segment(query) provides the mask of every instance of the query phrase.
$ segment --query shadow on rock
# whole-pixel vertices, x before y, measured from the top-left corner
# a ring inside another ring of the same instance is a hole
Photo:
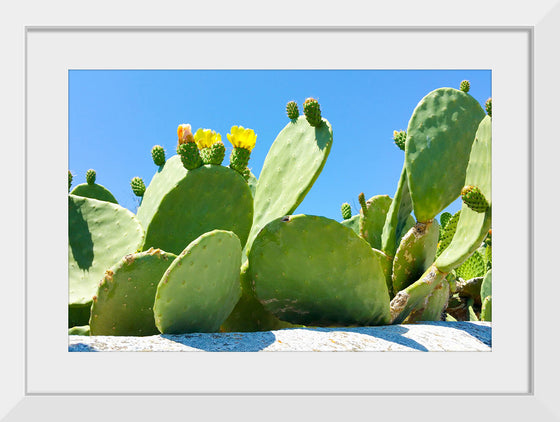
[[[78,343],[70,345],[69,344],[68,351],[71,352],[97,352],[97,350],[91,346],[83,343]]]
[[[161,335],[162,338],[182,344],[189,347],[209,352],[259,352],[275,342],[276,338],[274,334],[270,332],[234,333],[198,333],[178,335]]]

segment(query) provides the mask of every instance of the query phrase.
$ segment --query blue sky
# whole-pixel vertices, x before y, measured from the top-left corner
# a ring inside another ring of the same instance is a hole
[[[297,101],[301,112],[304,98],[313,97],[319,100],[323,116],[332,124],[334,137],[330,155],[319,178],[295,213],[313,214],[341,220],[340,207],[343,202],[351,203],[353,214],[358,212],[358,193],[363,192],[367,198],[376,195],[394,195],[404,160],[404,153],[395,146],[392,140],[393,130],[405,129],[416,105],[429,92],[440,87],[457,87],[465,78],[471,82],[470,94],[483,105],[491,95],[491,72],[487,70],[294,70],[283,71],[251,70],[69,70],[69,169],[74,175],[73,186],[85,182],[85,172],[91,168],[97,171],[97,182],[111,191],[121,205],[135,212],[139,199],[131,192],[130,181],[134,176],[142,176],[147,186],[156,170],[150,152],[153,145],[159,144],[165,148],[167,158],[175,154],[177,140],[176,129],[180,123],[191,123],[194,132],[200,127],[213,129],[220,133],[226,148],[226,166],[231,148],[226,136],[234,124],[254,129],[258,139],[249,164],[255,176],[259,175],[267,153],[276,136],[288,122],[284,107],[289,100]],[[446,209],[452,213],[461,208],[459,199]]]

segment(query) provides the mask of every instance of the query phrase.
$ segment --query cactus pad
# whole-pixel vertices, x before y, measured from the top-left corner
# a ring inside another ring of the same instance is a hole
[[[298,107],[296,102],[292,101],[291,101],[287,103],[286,107],[286,111],[288,116],[290,120],[296,120],[299,116],[300,115]]]
[[[94,199],[113,203],[118,204],[117,200],[109,190],[103,186],[95,183],[91,184],[85,183],[76,186],[70,193],[72,195]]]
[[[458,197],[464,184],[469,155],[479,124],[484,117],[484,111],[478,102],[468,94],[452,88],[440,88],[430,93],[422,99],[416,107],[408,124],[405,158],[406,172],[415,215],[418,221],[425,222],[433,218]]]
[[[430,266],[433,262],[436,252],[439,234],[439,225],[436,219],[427,223],[418,223],[408,231],[402,239],[393,261],[392,280],[393,291],[396,293],[404,289],[417,280]]]
[[[176,334],[194,332],[216,332],[232,311],[241,295],[240,273],[242,249],[239,240],[235,234],[228,231],[214,230],[200,236],[188,245],[172,263],[162,277],[157,288],[154,305],[154,313],[156,326],[161,333]]]
[[[486,199],[478,187],[470,185],[463,187],[461,193],[462,199],[465,204],[475,212],[484,213],[488,209],[489,205]]]
[[[138,177],[134,177],[131,181],[131,187],[133,192],[136,196],[141,197],[145,194],[146,187],[142,178]]]
[[[350,219],[344,220],[340,223],[343,225],[350,228],[358,235],[360,234],[360,221],[361,217],[360,214],[359,214],[352,216]]]
[[[317,100],[312,98],[307,98],[303,105],[304,114],[309,124],[314,127],[318,127],[320,125],[322,120],[320,106]]]
[[[171,189],[162,198],[147,224],[141,219],[146,231],[145,240],[143,250],[153,247],[173,253],[178,254],[192,241],[201,235],[212,230],[217,229],[233,231],[239,238],[243,245],[247,239],[253,216],[253,201],[249,186],[242,176],[233,170],[222,166],[206,165],[194,170],[188,171],[186,175]],[[148,201],[147,194],[143,202]]]
[[[72,172],[68,171],[68,191],[69,193],[72,184],[73,178]]]
[[[352,217],[352,213],[350,204],[348,203],[343,203],[341,206],[341,212],[343,220],[347,220],[351,218]]]
[[[389,210],[392,200],[388,195],[378,195],[371,198],[364,203],[367,209],[367,214],[364,215],[364,206],[362,206],[359,231],[361,236],[370,244],[372,248],[381,250],[381,238],[388,210]]]
[[[486,268],[484,260],[481,254],[476,250],[472,255],[461,264],[456,270],[457,276],[465,280],[469,280],[478,277],[483,277],[486,272]]]
[[[446,217],[445,227],[441,230],[441,234],[439,240],[436,256],[437,257],[448,247],[452,239],[455,234],[461,211],[460,210],[450,217]]]
[[[301,215],[295,215],[273,220],[262,229],[255,240],[249,255],[249,271],[256,296],[266,309],[282,320],[297,324],[311,325],[386,324],[389,320],[389,296],[384,273],[370,246],[350,229],[333,220],[324,217]]]
[[[328,122],[316,128],[311,127],[303,116],[300,116],[296,122],[290,122],[278,135],[267,155],[260,174],[254,198],[255,207],[253,225],[247,242],[246,251],[250,249],[252,241],[261,229],[271,220],[293,213],[310,189],[321,172],[329,154],[333,140],[332,130]]]
[[[483,279],[480,290],[480,296],[483,301],[486,297],[492,296],[492,270],[488,270],[490,271],[487,271]]]
[[[100,283],[91,309],[90,330],[92,335],[137,336],[146,336],[160,333],[155,326],[153,307],[157,286],[164,273],[177,256],[157,249],[144,252],[127,255],[108,270]]]
[[[93,185],[95,183],[96,179],[96,174],[95,170],[91,169],[89,169],[86,173],[86,180],[87,184]]]
[[[161,166],[164,165],[166,160],[165,151],[163,147],[159,145],[155,145],[152,149],[151,152],[152,158],[154,162],[157,166]]]
[[[98,200],[69,195],[68,200],[68,231],[69,243],[68,254],[69,268],[68,272],[69,282],[69,301],[70,307],[76,310],[90,304],[105,271],[117,262],[125,255],[138,250],[142,243],[144,234],[142,227],[134,215],[128,210],[118,205]]]

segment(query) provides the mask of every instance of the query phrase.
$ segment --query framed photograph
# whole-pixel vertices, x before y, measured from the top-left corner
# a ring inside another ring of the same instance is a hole
[[[551,47],[558,34],[560,6],[552,1],[511,10],[506,18],[498,4],[479,4],[487,13],[473,13],[477,8],[439,12],[437,20],[432,16],[434,8],[403,10],[403,6],[365,7],[372,21],[363,21],[355,11],[333,9],[326,25],[315,18],[312,24],[293,21],[285,10],[232,26],[230,6],[208,16],[209,6],[189,6],[189,16],[205,16],[192,27],[167,17],[156,27],[147,24],[155,17],[146,11],[142,20],[129,17],[125,6],[116,5],[110,17],[96,10],[96,20],[80,19],[70,12],[61,20],[48,11],[40,24],[27,18],[23,4],[9,27],[14,40],[9,49],[15,67],[3,71],[14,84],[8,88],[12,106],[6,110],[10,139],[22,140],[18,164],[1,171],[19,200],[12,232],[24,254],[8,268],[5,306],[1,310],[10,340],[1,367],[3,375],[0,414],[6,421],[29,420],[48,413],[62,420],[93,417],[93,408],[106,407],[112,418],[133,417],[143,420],[186,412],[215,417],[247,412],[255,406],[271,419],[309,417],[350,418],[371,414],[405,420],[430,420],[436,412],[463,420],[504,415],[550,420],[560,419],[554,388],[557,369],[554,362],[553,307],[548,304],[554,276],[542,263],[555,260],[546,239],[554,236],[538,206],[547,192],[547,209],[557,209],[558,200],[550,195],[547,170],[553,168],[554,146],[546,143],[552,130],[558,68]],[[490,70],[493,107],[492,179],[493,189],[493,250],[494,292],[491,353],[464,352],[434,353],[392,352],[334,353],[291,352],[287,353],[69,353],[66,327],[68,287],[66,183],[64,179],[68,165],[70,92],[69,74],[87,70],[197,70],[351,70],[355,71],[452,70]],[[173,15],[164,5],[154,16]],[[476,406],[465,409],[465,398]]]

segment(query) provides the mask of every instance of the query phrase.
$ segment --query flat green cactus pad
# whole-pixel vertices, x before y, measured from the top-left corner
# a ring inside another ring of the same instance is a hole
[[[448,281],[444,279],[433,289],[431,295],[426,298],[424,306],[410,315],[405,322],[410,323],[422,321],[441,321],[444,309],[446,308],[449,298],[450,290]]]
[[[100,200],[117,204],[117,200],[109,190],[103,186],[95,183],[91,184],[84,183],[76,186],[70,193],[70,194],[83,197]]]
[[[68,335],[72,335],[89,336],[90,334],[90,329],[89,325],[84,325],[80,326],[75,326],[71,327],[68,331]]]
[[[69,244],[68,251],[69,273],[69,300],[70,308],[78,308],[91,305],[92,297],[96,294],[98,285],[106,271],[125,255],[137,251],[143,242],[144,232],[139,222],[133,213],[119,205],[104,201],[77,196],[68,195],[68,232]]]
[[[214,229],[233,231],[244,245],[247,239],[253,218],[253,201],[249,186],[242,176],[234,170],[226,167],[213,165],[205,165],[194,170],[190,170],[162,199],[147,226],[143,249],[158,248],[176,254],[180,253],[188,244],[199,236]]]
[[[469,94],[453,88],[440,88],[431,92],[418,103],[408,124],[405,159],[408,182],[416,219],[421,222],[425,222],[433,218],[458,197],[464,185],[466,171],[472,145],[479,125],[485,114],[480,104]]]
[[[249,176],[247,180],[253,199],[256,192],[256,188],[258,181],[255,175],[250,171],[249,172]]]
[[[92,335],[137,336],[143,336],[154,335],[159,333],[155,325],[153,307],[157,286],[164,273],[176,257],[176,255],[164,252],[158,249],[127,255],[107,272],[99,285],[96,297],[94,297],[89,325]]]
[[[489,270],[485,275],[482,282],[480,290],[480,294],[481,300],[483,300],[487,297],[492,296],[492,270]]]
[[[293,213],[297,207],[301,203],[321,172],[329,154],[333,140],[333,133],[329,122],[323,118],[322,124],[317,127],[310,126],[305,117],[301,116],[296,120],[289,122],[279,134],[269,150],[259,177],[254,198],[254,216],[253,225],[245,249],[247,253],[251,246],[253,240],[262,228],[271,220]]]
[[[439,223],[435,219],[428,223],[418,223],[408,231],[401,241],[393,261],[392,278],[392,288],[395,293],[407,287],[418,279],[430,266],[433,262],[437,248],[439,233]]]
[[[482,243],[486,237],[491,226],[491,206],[483,213],[474,212],[467,205],[463,204],[457,226],[456,232],[450,244],[436,260],[437,267],[444,272],[448,272],[462,264]],[[463,185],[477,185],[491,205],[491,118],[487,115],[481,123],[471,150],[469,163]]]
[[[377,195],[366,201],[367,209],[366,216],[363,215],[363,210],[360,210],[360,234],[371,246],[373,248],[380,250],[381,248],[381,238],[387,214],[389,210],[392,200],[388,195]]]
[[[389,305],[389,296],[384,273],[369,244],[348,228],[333,220],[323,217],[303,215],[296,215],[273,220],[262,229],[256,238],[249,254],[249,270],[256,296],[266,309],[282,320],[296,324],[311,325],[349,325],[354,324],[375,325],[388,323],[390,318]]]
[[[391,299],[394,295],[392,283],[392,273],[393,259],[387,255],[383,252],[374,248],[372,248],[374,255],[377,259],[381,266],[384,274],[386,283],[390,297]]]
[[[360,214],[358,214],[353,216],[349,219],[341,221],[341,224],[352,229],[355,233],[359,235],[360,229],[360,218],[361,218]]]
[[[486,321],[491,322],[492,320],[492,296],[488,296],[483,300],[481,308],[480,317],[481,321]]]
[[[461,264],[456,270],[457,276],[465,280],[469,280],[478,277],[483,277],[486,272],[486,267],[483,256],[476,250],[472,255]]]
[[[242,248],[239,239],[232,231],[214,230],[200,236],[189,244],[171,264],[159,282],[153,307],[156,326],[161,333],[176,334],[195,332],[216,332],[233,310],[241,295],[240,274]]]

